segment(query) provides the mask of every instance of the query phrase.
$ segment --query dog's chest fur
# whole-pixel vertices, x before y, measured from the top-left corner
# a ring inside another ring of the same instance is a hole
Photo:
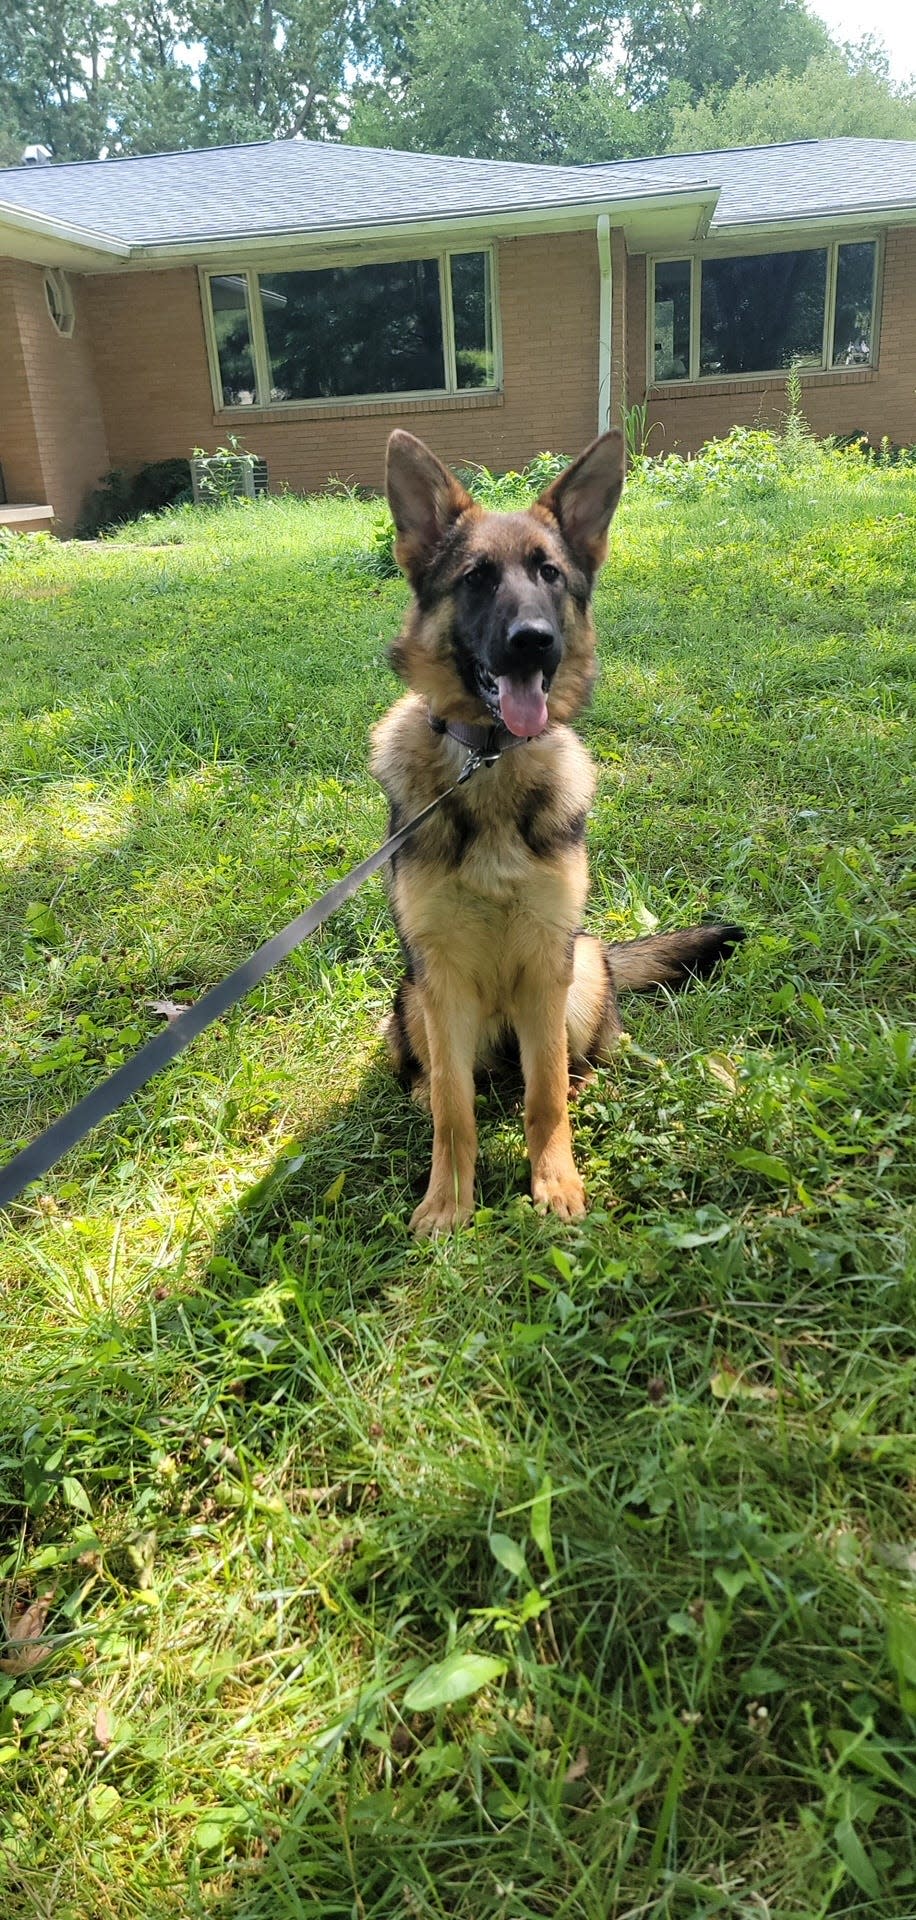
[[[475,954],[474,966],[496,994],[549,943],[566,942],[580,924],[587,885],[584,839],[586,818],[594,789],[594,769],[585,748],[572,732],[560,725],[537,740],[508,749],[494,766],[480,770],[448,800],[393,864],[390,899],[409,958],[422,972],[425,954],[467,971],[460,954]],[[373,733],[372,769],[391,802],[393,828],[414,816],[457,781],[468,751],[430,727],[425,701],[408,694],[385,716]]]

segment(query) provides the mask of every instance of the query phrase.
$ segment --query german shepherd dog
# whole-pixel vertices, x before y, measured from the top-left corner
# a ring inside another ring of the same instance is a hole
[[[391,863],[390,898],[408,966],[386,1028],[394,1066],[431,1108],[435,1136],[428,1189],[410,1224],[420,1237],[448,1230],[467,1219],[473,1208],[476,1152],[475,1073],[507,1038],[517,1040],[525,1086],[525,1125],[534,1201],[567,1221],[584,1215],[587,1200],[572,1154],[568,1096],[612,1050],[620,1032],[616,991],[677,982],[708,971],[744,937],[738,926],[708,925],[611,946],[580,930],[588,885],[584,829],[596,781],[591,757],[567,724],[586,704],[594,682],[596,636],[589,603],[624,480],[623,436],[614,430],[593,442],[526,512],[493,513],[481,509],[439,459],[410,433],[395,431],[388,444],[387,491],[396,530],[395,554],[413,589],[413,600],[389,659],[410,690],[373,730],[372,770],[390,800],[393,831],[456,783],[471,748],[497,756],[442,806]]]

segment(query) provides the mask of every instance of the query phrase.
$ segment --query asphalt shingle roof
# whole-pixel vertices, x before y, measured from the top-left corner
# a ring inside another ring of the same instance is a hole
[[[67,222],[131,245],[159,245],[212,238],[309,231],[559,207],[585,201],[613,204],[658,193],[722,188],[712,228],[916,206],[916,142],[837,139],[576,167],[560,167],[473,160],[313,142],[286,141],[112,160],[0,170],[0,204]]]

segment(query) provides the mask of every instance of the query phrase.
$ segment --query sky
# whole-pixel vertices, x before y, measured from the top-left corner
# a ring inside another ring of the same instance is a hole
[[[898,82],[916,75],[916,5],[913,0],[863,0],[810,0],[810,10],[823,20],[835,39],[857,41],[867,34],[871,34],[884,41],[890,57],[892,78]]]

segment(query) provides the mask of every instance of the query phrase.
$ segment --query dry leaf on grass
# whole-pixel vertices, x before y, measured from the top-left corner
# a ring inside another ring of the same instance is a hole
[[[96,1745],[106,1751],[111,1745],[113,1734],[112,1720],[107,1705],[103,1702],[98,1708],[95,1719],[93,1732]]]
[[[720,1367],[710,1378],[710,1388],[715,1398],[723,1400],[733,1396],[739,1399],[761,1402],[775,1402],[779,1397],[776,1388],[750,1379],[725,1357]]]
[[[40,1639],[54,1596],[49,1593],[37,1598],[20,1613],[4,1614],[5,1651],[0,1657],[0,1671],[16,1674],[27,1672],[45,1660],[53,1650],[51,1643]]]
[[[171,998],[161,998],[146,1002],[147,1007],[154,1012],[165,1017],[169,1024],[179,1018],[187,1009],[189,1003],[182,1004],[174,1002]]]
[[[585,1777],[588,1772],[590,1760],[587,1748],[583,1744],[579,1749],[575,1759],[568,1765],[564,1777],[564,1782],[568,1784]]]

